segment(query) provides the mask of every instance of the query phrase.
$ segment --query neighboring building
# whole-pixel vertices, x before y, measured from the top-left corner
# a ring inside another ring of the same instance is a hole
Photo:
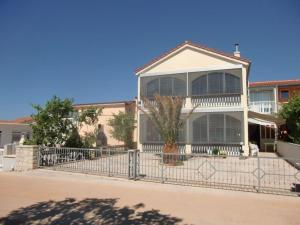
[[[32,121],[31,117],[23,117],[25,118],[20,118],[13,120],[0,120],[0,148],[3,148],[5,144],[19,143],[20,140],[23,134],[26,138],[30,138],[32,134],[32,130],[30,126],[30,124]]]
[[[227,151],[228,155],[238,155],[243,151],[245,155],[249,155],[248,134],[248,106],[247,102],[248,96],[248,80],[251,61],[240,57],[237,44],[235,54],[229,54],[187,41],[136,70],[136,75],[138,79],[138,104],[143,107],[142,97],[152,98],[157,93],[161,95],[181,96],[185,98],[185,104],[181,114],[185,114],[195,106],[198,105],[181,132],[178,142],[180,145],[180,152],[193,153],[208,153],[214,148]],[[144,151],[161,151],[163,143],[161,138],[150,120],[139,109],[138,114],[138,148]]]
[[[274,115],[280,111],[281,105],[289,101],[290,98],[296,95],[300,95],[300,80],[279,80],[277,81],[270,81],[254,82],[250,83],[249,88],[249,110],[252,111],[263,114]],[[274,151],[274,146],[278,127],[274,123],[262,120],[254,119],[249,119],[249,141],[254,142],[258,145],[261,151]]]
[[[95,126],[101,131],[101,135],[98,138],[97,142],[100,143],[97,145],[111,145],[109,146],[118,145],[124,145],[124,143],[113,138],[111,134],[112,127],[108,125],[108,121],[113,118],[113,114],[117,114],[120,112],[130,112],[135,113],[136,109],[136,106],[135,101],[119,101],[117,102],[110,102],[96,103],[76,104],[73,106],[77,109],[84,109],[93,107],[96,108],[101,108],[102,112],[98,119],[98,124]],[[84,136],[86,132],[90,132],[95,130],[95,127],[87,125],[83,125],[79,131],[80,136]],[[133,135],[134,142],[136,142],[136,134]]]

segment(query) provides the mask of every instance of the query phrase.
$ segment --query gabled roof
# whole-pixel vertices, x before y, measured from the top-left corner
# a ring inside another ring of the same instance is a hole
[[[11,124],[25,124],[32,123],[33,121],[31,117],[20,117],[22,118],[18,118],[13,120],[0,120],[0,123]]]
[[[189,46],[193,47],[207,51],[223,56],[236,60],[251,64],[251,61],[245,58],[239,57],[234,56],[233,54],[227,53],[211,48],[207,47],[203,45],[197,44],[190,41],[185,41],[174,48],[155,58],[148,63],[136,69],[135,72],[136,74],[150,66],[168,56],[177,50],[184,46]]]
[[[300,85],[300,79],[295,79],[293,80],[280,80],[266,81],[252,82],[248,85],[251,87],[270,86],[279,86],[283,85],[281,86],[288,85]]]
[[[120,105],[135,104],[135,101],[112,101],[110,102],[106,102],[90,103],[74,104],[73,106],[76,108],[82,108],[94,106],[96,107],[97,106],[105,107],[107,106],[111,107],[112,106]]]

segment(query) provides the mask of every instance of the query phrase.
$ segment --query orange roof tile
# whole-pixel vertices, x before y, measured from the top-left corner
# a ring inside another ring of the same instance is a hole
[[[30,123],[33,121],[31,117],[20,117],[22,118],[18,118],[13,120],[0,120],[0,123],[15,123],[19,124]]]
[[[250,87],[268,86],[287,85],[300,85],[300,79],[297,79],[293,80],[281,80],[267,81],[251,82],[249,83]]]

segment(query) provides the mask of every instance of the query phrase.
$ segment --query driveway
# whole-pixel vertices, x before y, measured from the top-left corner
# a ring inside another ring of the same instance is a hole
[[[300,204],[299,197],[295,197],[259,194],[194,187],[178,186],[174,185],[132,181],[114,178],[108,178],[96,176],[44,170],[37,170],[29,172],[20,173],[12,172],[8,173],[0,172],[0,179],[0,224],[203,224],[207,225],[222,224],[250,224],[295,225],[300,223]]]

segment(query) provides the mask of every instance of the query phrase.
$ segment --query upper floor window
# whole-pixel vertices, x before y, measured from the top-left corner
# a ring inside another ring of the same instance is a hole
[[[286,100],[290,99],[289,98],[289,91],[287,90],[282,90],[280,94],[281,99]]]
[[[153,77],[147,77],[141,78],[141,96],[150,98],[155,96],[153,95],[158,94],[162,96],[186,96],[186,75],[184,74],[176,74],[172,75],[169,75]]]
[[[214,72],[212,73],[206,74],[199,77],[192,81],[192,95],[194,96],[221,94],[227,93],[230,94],[236,94],[241,92],[241,82],[239,77],[229,73],[218,72]]]
[[[274,101],[274,94],[273,90],[251,90],[250,93],[250,102],[267,102]]]

